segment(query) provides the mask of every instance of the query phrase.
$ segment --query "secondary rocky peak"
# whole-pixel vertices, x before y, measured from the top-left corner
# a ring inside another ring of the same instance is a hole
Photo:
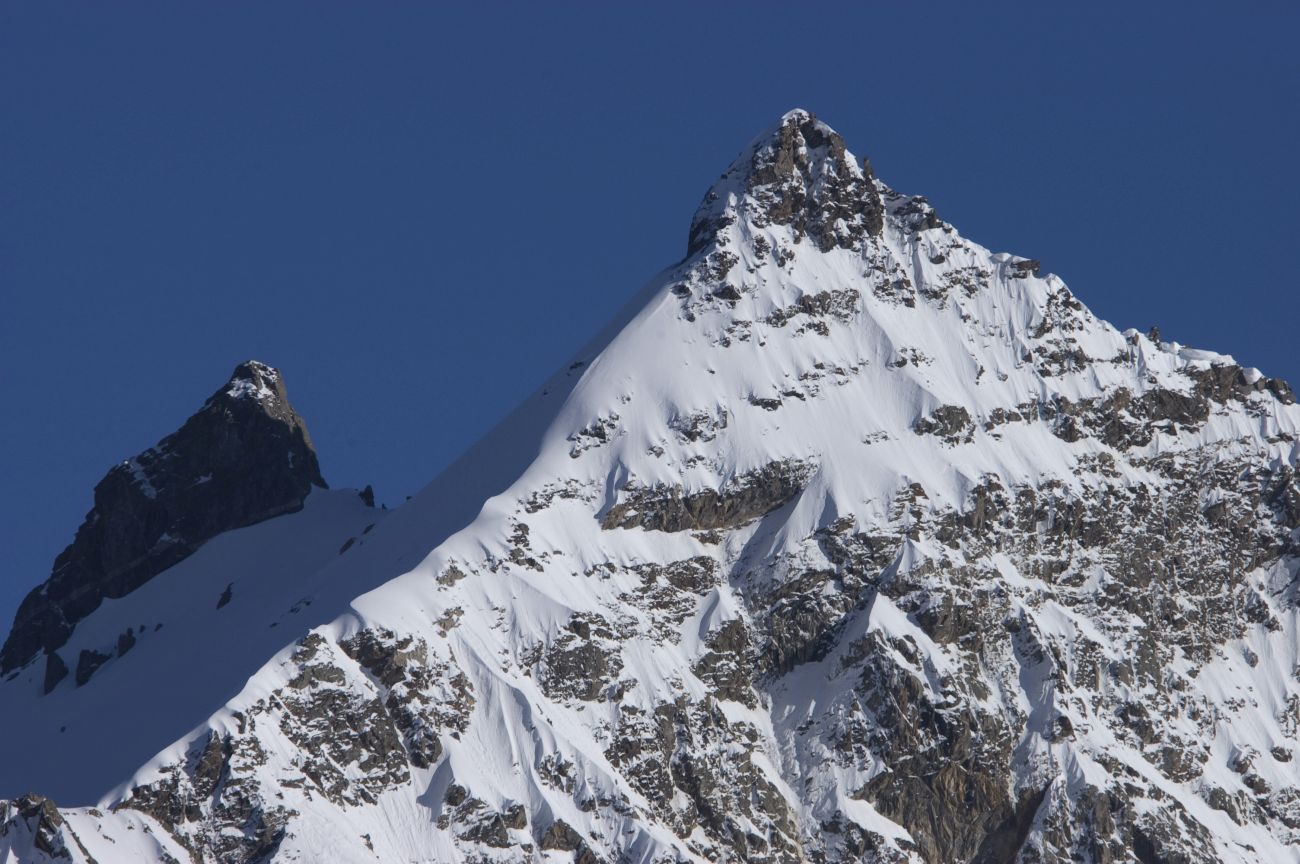
[[[884,206],[868,162],[859,166],[838,133],[804,109],[795,109],[785,114],[777,124],[751,143],[706,195],[692,221],[688,250],[689,257],[716,240],[719,231],[742,220],[759,229],[771,224],[792,226],[797,237],[808,236],[822,252],[836,247],[854,248],[866,234],[878,235],[883,228]]]
[[[111,468],[95,488],[93,506],[68,547],[56,559],[51,577],[27,596],[17,612],[13,628],[0,653],[0,674],[24,665],[41,651],[51,655],[47,689],[57,684],[69,665],[52,653],[66,643],[76,624],[96,609],[104,599],[122,597],[191,554],[206,541],[223,532],[300,509],[312,486],[326,487],[305,423],[289,402],[282,375],[270,365],[251,360],[236,367],[231,376],[180,429],[151,448]]]

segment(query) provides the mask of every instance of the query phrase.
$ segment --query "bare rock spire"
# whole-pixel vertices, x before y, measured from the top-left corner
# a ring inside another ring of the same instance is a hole
[[[300,509],[312,486],[326,487],[306,426],[290,404],[280,372],[265,364],[253,360],[237,366],[232,375],[180,429],[146,451],[111,468],[95,488],[93,506],[68,547],[56,558],[50,578],[27,595],[17,613],[12,631],[0,651],[0,675],[25,664],[41,652],[50,653],[65,644],[77,623],[95,610],[105,598],[121,598],[186,557],[217,534]]]

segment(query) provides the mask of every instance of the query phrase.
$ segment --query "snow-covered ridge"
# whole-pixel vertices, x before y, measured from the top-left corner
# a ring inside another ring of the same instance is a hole
[[[1294,581],[1300,566],[1300,410],[1289,387],[1215,355],[1115,330],[1030,259],[990,251],[962,238],[925,199],[896,193],[858,163],[830,127],[797,110],[746,149],[706,197],[692,224],[688,258],[650,282],[620,321],[373,535],[366,552],[375,563],[430,548],[401,575],[354,599],[349,612],[278,652],[223,709],[104,797],[105,810],[64,810],[57,831],[72,859],[124,860],[111,842],[146,823],[168,854],[204,860],[675,861],[1300,861],[1300,699]],[[18,814],[9,837],[28,837],[49,819]]]

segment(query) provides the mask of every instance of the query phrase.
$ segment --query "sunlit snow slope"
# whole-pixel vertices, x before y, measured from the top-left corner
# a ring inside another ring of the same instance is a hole
[[[1300,709],[1294,587],[1300,551],[1299,412],[1289,386],[1220,355],[1113,329],[1032,261],[986,250],[960,237],[923,199],[894,194],[848,153],[838,135],[804,111],[793,111],[745,150],[707,195],[691,226],[688,257],[648,285],[628,315],[372,537],[367,549],[377,573],[424,540],[435,547],[417,566],[352,601],[352,611],[280,650],[224,709],[164,750],[92,809],[55,809],[36,797],[11,804],[1,846],[19,859],[255,861],[1300,861],[1300,771],[1294,758]]]

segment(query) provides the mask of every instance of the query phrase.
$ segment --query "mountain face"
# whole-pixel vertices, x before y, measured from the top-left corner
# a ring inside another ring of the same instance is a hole
[[[1300,644],[1295,597],[1300,568],[1300,410],[1289,387],[1225,356],[1110,327],[1035,261],[989,251],[962,238],[924,199],[891,191],[810,113],[794,110],[747,148],[709,192],[691,224],[687,257],[649,283],[624,318],[372,536],[366,562],[420,559],[272,655],[235,697],[89,808],[60,808],[34,794],[0,805],[0,849],[23,861],[926,862],[1300,862]]]
[[[300,509],[312,487],[326,487],[306,427],[289,402],[280,376],[276,369],[254,361],[238,366],[229,380],[176,432],[144,452],[113,467],[94,489],[94,504],[70,545],[56,559],[50,579],[30,592],[16,613],[14,625],[0,652],[0,675],[9,673],[43,652],[48,659],[46,689],[52,689],[69,671],[55,651],[66,643],[78,622],[96,610],[105,599],[121,598],[193,553],[203,543],[221,533]]]

